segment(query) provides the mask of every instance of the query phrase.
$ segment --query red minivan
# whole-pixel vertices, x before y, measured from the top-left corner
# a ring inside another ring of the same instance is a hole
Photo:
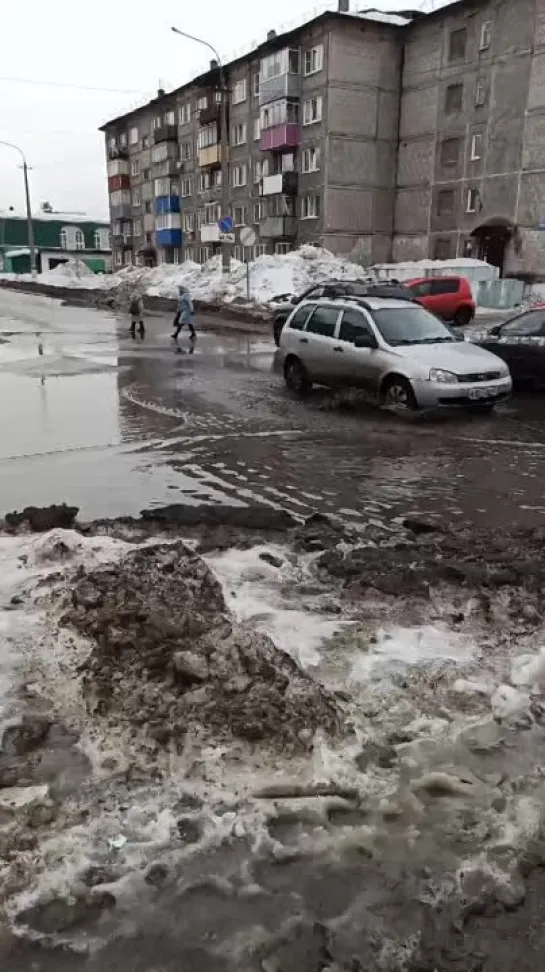
[[[461,276],[442,276],[438,277],[420,278],[403,282],[407,289],[411,292],[413,299],[437,316],[459,327],[468,326],[475,314],[475,304],[470,285],[467,279]]]

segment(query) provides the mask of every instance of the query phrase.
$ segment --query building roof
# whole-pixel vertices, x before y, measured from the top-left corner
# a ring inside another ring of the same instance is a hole
[[[59,222],[68,226],[72,225],[77,226],[88,224],[103,226],[108,229],[110,225],[109,217],[95,217],[85,214],[80,216],[66,215],[61,212],[46,212],[40,211],[32,215],[33,223],[42,222]],[[22,220],[27,221],[27,217],[26,213],[10,210],[4,210],[0,209],[0,220],[3,222],[7,220]]]
[[[224,68],[231,68],[253,57],[258,58],[287,45],[298,36],[302,29],[315,26],[328,20],[349,21],[360,24],[364,21],[380,23],[398,30],[409,25],[414,19],[426,16],[420,11],[414,10],[395,12],[384,12],[374,8],[369,8],[355,12],[325,11],[312,19],[282,33],[267,37],[265,41],[252,50],[225,63]],[[217,72],[218,68],[212,68],[171,91],[160,95],[143,105],[106,122],[99,130],[105,132],[111,127],[138,115],[149,108],[164,102],[167,98],[173,98],[189,86],[210,84]],[[455,0],[456,4],[462,0]]]

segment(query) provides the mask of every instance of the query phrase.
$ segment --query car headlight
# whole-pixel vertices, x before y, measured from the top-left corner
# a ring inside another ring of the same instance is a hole
[[[458,383],[458,376],[451,372],[441,369],[431,369],[429,373],[429,380],[432,382],[436,382],[448,384],[454,384]]]
[[[509,368],[505,363],[498,368],[500,377],[504,378],[510,376],[510,370]]]

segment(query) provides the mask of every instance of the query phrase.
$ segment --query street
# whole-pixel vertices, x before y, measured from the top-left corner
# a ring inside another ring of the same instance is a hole
[[[0,436],[0,491],[2,511],[62,501],[78,506],[84,519],[136,514],[144,507],[175,502],[255,502],[282,507],[303,516],[315,511],[338,514],[361,524],[378,515],[388,520],[409,509],[467,518],[481,524],[508,523],[532,524],[543,512],[541,481],[545,448],[543,401],[516,398],[489,418],[455,415],[404,421],[367,406],[348,393],[343,398],[319,389],[305,402],[291,400],[275,367],[274,346],[268,336],[201,332],[194,356],[183,333],[177,354],[167,318],[150,317],[144,342],[130,340],[128,322],[98,311],[63,307],[53,300],[2,292],[0,306],[0,401],[5,418]]]
[[[462,414],[400,417],[367,405],[358,395],[318,389],[301,402],[286,393],[271,335],[234,331],[226,319],[214,332],[201,325],[194,353],[184,332],[175,346],[167,317],[149,316],[145,338],[131,338],[127,319],[38,297],[0,291],[0,516],[6,516],[0,540],[0,964],[11,972],[415,972],[538,972],[542,967],[543,834],[545,702],[543,642],[545,402],[519,396],[486,417]],[[10,513],[55,504],[57,520],[39,526],[34,513]]]

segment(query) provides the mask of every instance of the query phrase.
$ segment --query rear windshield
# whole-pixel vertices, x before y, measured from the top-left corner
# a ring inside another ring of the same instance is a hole
[[[406,307],[375,310],[371,312],[374,321],[385,342],[392,346],[433,343],[450,343],[456,340],[452,332],[437,318],[423,308],[409,303]]]

